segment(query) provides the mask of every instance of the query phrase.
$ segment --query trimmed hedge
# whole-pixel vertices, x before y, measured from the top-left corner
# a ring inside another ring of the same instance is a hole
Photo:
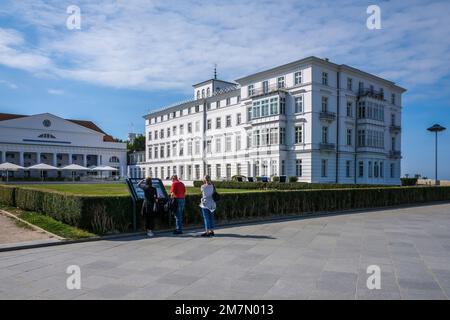
[[[221,194],[221,199],[218,203],[217,218],[218,222],[227,222],[239,220],[254,219],[272,216],[295,215],[302,215],[318,212],[332,212],[353,209],[371,208],[436,201],[450,201],[450,187],[423,187],[355,188],[349,189],[305,190],[279,191],[252,193],[227,193]],[[65,223],[99,234],[131,231],[133,222],[132,209],[132,202],[130,196],[106,197],[95,197],[68,195],[62,193],[5,186],[0,186],[0,203],[18,207],[22,209],[43,213]],[[202,225],[203,221],[199,206],[201,195],[190,195],[186,197],[185,225]],[[157,229],[164,229],[173,226],[173,218],[167,215],[157,218]],[[139,212],[142,203],[137,203]]]
[[[418,182],[418,178],[401,178],[401,182],[402,186],[416,186]]]
[[[336,189],[371,188],[380,188],[397,187],[395,186],[373,185],[357,185],[353,184],[349,185],[343,184],[324,184],[314,183],[294,182],[280,183],[279,181],[267,182],[263,182],[259,181],[255,182],[248,182],[226,181],[214,181],[215,188],[226,189],[234,189],[257,190],[292,190],[331,189]],[[194,187],[200,188],[204,181],[196,180],[194,183]],[[289,177],[289,179],[295,180],[296,177]],[[277,179],[279,180],[279,176]]]

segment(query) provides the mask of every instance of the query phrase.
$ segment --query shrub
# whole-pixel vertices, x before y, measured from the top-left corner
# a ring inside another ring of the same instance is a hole
[[[289,184],[290,183],[294,183],[298,181],[298,177],[294,176],[290,176],[288,179]]]
[[[418,178],[401,178],[401,182],[402,186],[416,186],[418,181]]]
[[[0,186],[0,203],[6,205],[11,206],[15,206],[15,188],[10,186]]]
[[[278,182],[279,184],[280,180],[280,177],[278,176],[273,176],[272,178],[272,182]]]

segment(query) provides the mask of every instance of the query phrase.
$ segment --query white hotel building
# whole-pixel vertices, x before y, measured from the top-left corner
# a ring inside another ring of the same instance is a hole
[[[119,143],[114,141],[113,137],[107,134],[91,121],[64,119],[49,113],[28,116],[22,115],[0,113],[0,163],[9,162],[25,167],[29,167],[41,163],[47,164],[59,168],[72,164],[77,164],[85,167],[110,166],[118,169],[117,175],[126,176],[127,160],[127,148],[126,143]],[[25,171],[18,171],[15,175],[20,177],[24,175],[34,177],[39,176],[41,172]],[[50,177],[71,175],[71,172],[54,171],[47,174]]]
[[[146,160],[129,167],[129,176],[148,176],[164,178],[176,173],[184,180],[200,180],[205,173],[210,174],[214,180],[229,179],[234,175],[257,176],[297,176],[299,181],[319,183],[399,184],[401,168],[401,123],[402,95],[406,90],[389,81],[346,65],[340,65],[313,56],[238,79],[234,83],[213,79],[194,85],[194,100],[153,112],[145,116],[146,134]]]

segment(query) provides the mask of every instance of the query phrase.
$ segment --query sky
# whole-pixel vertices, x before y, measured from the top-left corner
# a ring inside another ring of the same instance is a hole
[[[436,122],[449,129],[439,136],[440,177],[450,180],[450,0],[373,1],[355,0],[329,1],[277,0],[236,0],[218,1],[174,0],[0,0],[0,112],[24,114],[53,113],[64,118],[92,120],[104,130],[118,138],[126,139],[128,132],[144,132],[143,116],[148,112],[193,96],[192,84],[212,78],[214,65],[218,65],[218,78],[231,81],[246,75],[313,55],[341,64],[346,64],[391,80],[408,90],[403,99],[402,140],[403,174],[434,176],[434,136],[425,130]],[[378,5],[381,11],[381,29],[369,30],[366,25],[368,5]],[[74,21],[67,9],[74,4],[80,8],[80,29],[67,28],[67,20]]]

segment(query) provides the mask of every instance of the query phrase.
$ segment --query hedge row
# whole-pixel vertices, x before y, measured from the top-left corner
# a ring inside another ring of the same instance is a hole
[[[226,181],[214,181],[215,188],[230,189],[260,190],[305,190],[328,189],[332,189],[365,188],[374,188],[387,187],[389,186],[375,185],[369,185],[341,184],[324,184],[314,183],[292,182],[287,183],[273,182],[248,182]],[[200,188],[204,181],[197,180],[194,183],[194,187]]]
[[[371,208],[436,201],[450,201],[450,187],[408,187],[366,188],[318,190],[278,191],[255,193],[229,193],[221,195],[221,199],[218,203],[217,217],[218,223],[249,219],[261,218],[270,216],[299,215],[320,212],[330,212],[353,209]],[[0,203],[15,206],[25,210],[29,210],[47,214],[62,222],[99,234],[131,231],[133,222],[131,198],[127,196],[115,197],[96,197],[78,196],[46,191],[0,186]],[[185,225],[202,225],[202,219],[199,206],[201,195],[189,195],[186,199]],[[158,218],[157,225],[158,229],[173,227],[173,219],[169,215]]]

